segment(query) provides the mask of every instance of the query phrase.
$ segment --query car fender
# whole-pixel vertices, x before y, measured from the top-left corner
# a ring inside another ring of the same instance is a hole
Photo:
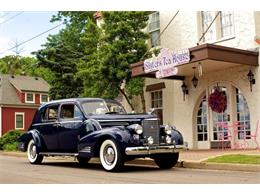
[[[174,140],[177,146],[178,145],[183,145],[184,141],[182,134],[176,129],[174,128],[171,133],[172,142]]]
[[[87,135],[80,139],[78,149],[79,151],[79,155],[81,155],[80,153],[86,153],[83,155],[86,155],[90,157],[97,156],[99,155],[99,149],[104,140],[109,139],[111,139],[115,141],[121,151],[124,151],[127,145],[132,141],[132,137],[130,133],[126,128],[122,127],[112,127],[110,128],[105,128],[101,130],[97,131],[95,131]],[[85,152],[88,151],[90,152]]]
[[[27,146],[30,140],[33,139],[37,147],[38,151],[41,151],[43,147],[43,142],[39,132],[37,129],[32,129],[34,130],[31,130],[25,133],[21,136],[18,139],[19,150],[24,151],[25,151],[27,150]]]

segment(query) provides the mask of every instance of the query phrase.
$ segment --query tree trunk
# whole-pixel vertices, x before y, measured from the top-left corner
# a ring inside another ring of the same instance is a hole
[[[146,107],[145,102],[144,93],[143,90],[141,94],[140,94],[142,106],[142,110],[144,114],[146,111]]]
[[[120,92],[125,98],[132,110],[133,112],[134,108],[130,101],[128,97],[124,91],[124,90],[119,87],[119,90]]]

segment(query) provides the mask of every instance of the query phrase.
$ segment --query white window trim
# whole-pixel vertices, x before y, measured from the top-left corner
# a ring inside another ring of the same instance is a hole
[[[235,22],[234,13],[232,10],[232,22],[231,20],[232,24],[233,32],[231,35],[222,36],[222,28],[223,30],[222,26],[221,17],[222,12],[221,12],[219,21],[220,23],[220,32],[221,30],[220,34],[221,34],[219,38],[218,37],[219,40],[223,39],[221,40],[230,39],[230,37],[235,37]]]
[[[15,112],[15,129],[20,130],[24,130],[25,126],[25,120],[24,119],[25,119],[24,115],[25,117],[25,113],[23,112]],[[23,116],[23,127],[21,128],[17,128],[16,125],[16,121],[17,115],[22,115]]]
[[[152,23],[148,20],[147,30],[149,34],[150,35],[151,35],[151,33],[158,31],[159,31],[159,37],[157,41],[159,41],[159,45],[153,46],[152,45],[152,38],[150,37],[150,41],[149,41],[153,49],[154,48],[161,47],[161,40],[160,35],[161,31],[161,27],[160,24],[161,26],[160,16],[160,12],[158,11],[155,12],[150,14],[150,15],[157,14],[158,12],[159,16],[159,21],[158,19],[159,23],[159,27],[155,29],[151,30],[149,28],[149,24]]]
[[[47,94],[40,94],[40,104],[49,102],[49,95]],[[42,102],[42,95],[47,95],[47,102]]]
[[[150,91],[150,99],[151,101],[150,102],[151,104],[150,104],[152,108],[152,102],[153,101],[151,96],[153,96],[151,94],[155,92],[162,92],[162,99],[161,97],[162,102],[162,106],[160,107],[155,107],[158,109],[163,109],[163,90],[161,89],[157,89],[159,90]],[[161,99],[156,99],[157,101]]]
[[[232,12],[233,31],[233,34],[222,37],[222,29],[221,16],[219,15],[216,20],[215,20],[210,28],[213,28],[213,39],[211,40],[205,41],[204,37],[201,41],[202,44],[208,43],[212,44],[219,43],[231,40],[236,38],[235,29],[235,19],[234,12]],[[198,17],[199,21],[199,26],[201,27],[198,27],[199,37],[199,39],[203,32],[203,20],[202,13],[201,11],[197,12],[199,13]],[[212,10],[213,15],[214,17],[217,12],[213,11]]]
[[[25,93],[25,103],[35,103],[35,93]],[[29,94],[33,94],[33,101],[27,101],[27,95]]]

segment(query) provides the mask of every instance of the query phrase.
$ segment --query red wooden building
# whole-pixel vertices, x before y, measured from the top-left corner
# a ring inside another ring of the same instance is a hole
[[[48,93],[49,89],[49,86],[47,82],[41,78],[37,77],[21,76],[15,75],[0,75],[0,136],[1,136],[10,130],[14,129],[21,130],[27,130],[31,123],[35,112],[40,105],[45,102],[49,101]]]

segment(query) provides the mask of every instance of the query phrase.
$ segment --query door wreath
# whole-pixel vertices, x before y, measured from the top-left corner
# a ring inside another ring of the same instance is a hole
[[[225,91],[221,91],[219,87],[215,87],[214,92],[209,95],[208,102],[210,108],[215,112],[220,113],[224,112],[227,108],[227,97]]]

